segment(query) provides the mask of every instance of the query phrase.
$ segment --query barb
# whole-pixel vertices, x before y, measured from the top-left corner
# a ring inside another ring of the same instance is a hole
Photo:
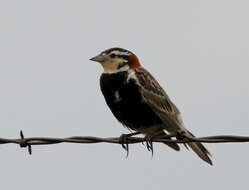
[[[20,138],[16,139],[0,138],[0,144],[18,144],[21,148],[25,148],[28,147],[28,151],[30,155],[32,152],[31,146],[38,145],[49,145],[63,143],[80,143],[84,144],[89,143],[87,144],[94,143],[108,143],[119,144],[123,145],[124,142],[119,139],[122,137],[114,137],[104,138],[88,136],[76,136],[64,138],[59,138],[39,137],[35,137],[25,138],[23,133],[24,132],[20,131]],[[245,142],[249,142],[249,136],[240,136],[224,135],[218,136],[196,137],[192,137],[184,136],[180,139],[175,137],[179,137],[179,134],[171,134],[169,135],[159,136],[151,138],[151,142],[155,142],[160,143],[164,142],[185,143],[191,142],[214,143],[226,143]],[[146,138],[142,137],[135,137],[127,136],[125,142],[126,145],[130,144],[141,143],[146,142]]]

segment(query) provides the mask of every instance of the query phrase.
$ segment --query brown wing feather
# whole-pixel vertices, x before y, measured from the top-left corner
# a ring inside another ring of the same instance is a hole
[[[179,116],[180,112],[171,100],[163,89],[150,73],[145,69],[141,67],[136,69],[135,68],[135,73],[139,83],[140,83],[142,88],[141,89],[142,96],[144,97],[144,100],[165,124],[166,124],[165,129],[169,131],[170,132],[175,132],[181,129],[181,121],[179,120]]]
[[[191,137],[195,137],[188,130],[183,127],[183,124],[179,116],[180,116],[180,112],[177,108],[169,98],[165,91],[163,89],[159,84],[147,70],[141,67],[134,70],[139,83],[141,84],[141,92],[144,99],[144,100],[158,116],[162,121],[165,124],[161,126],[171,133],[174,133],[179,131],[179,130],[183,131],[182,130],[186,132],[186,135],[190,135]],[[210,155],[211,155],[208,151],[201,143],[197,142],[191,142],[193,143],[188,143],[188,146],[202,159],[211,165],[212,165],[212,160],[211,162]]]

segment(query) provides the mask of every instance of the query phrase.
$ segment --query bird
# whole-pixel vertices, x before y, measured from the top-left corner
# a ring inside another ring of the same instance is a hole
[[[184,126],[180,111],[172,101],[164,90],[154,77],[141,65],[137,56],[130,51],[119,47],[114,47],[103,51],[89,60],[100,63],[104,70],[100,77],[100,88],[107,104],[113,114],[120,123],[129,129],[138,133],[144,134],[146,137],[160,136],[168,134],[175,134],[184,133],[185,136],[194,137],[194,135],[188,130]],[[209,164],[212,165],[211,155],[207,149],[199,142],[188,142],[185,146],[190,148],[203,160]],[[178,152],[180,148],[177,143],[169,142],[164,143]]]

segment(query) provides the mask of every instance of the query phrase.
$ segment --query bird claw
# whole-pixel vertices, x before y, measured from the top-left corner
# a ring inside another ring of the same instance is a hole
[[[153,147],[153,143],[152,139],[155,137],[160,136],[161,132],[162,131],[158,131],[156,132],[155,132],[151,134],[147,134],[145,137],[146,146],[148,150],[152,152],[152,157],[153,155],[153,149],[154,151]]]
[[[119,139],[120,144],[121,144],[123,149],[125,150],[127,154],[126,155],[126,159],[128,157],[129,153],[129,145],[127,141],[127,139],[128,135],[126,134],[121,134],[121,135]]]
[[[121,134],[120,139],[119,137],[119,142],[122,146],[122,148],[127,152],[126,159],[128,157],[129,153],[129,144],[127,138],[132,136],[140,134],[140,132],[133,132],[135,133],[125,134]]]
[[[154,151],[153,147],[153,143],[152,140],[153,136],[151,135],[146,135],[145,138],[146,146],[149,152],[150,150],[151,152],[153,157],[153,151],[154,153],[153,149]]]

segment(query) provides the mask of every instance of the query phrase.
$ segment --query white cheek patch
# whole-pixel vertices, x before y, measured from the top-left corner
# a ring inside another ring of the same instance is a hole
[[[115,99],[114,100],[115,103],[121,101],[121,98],[118,91],[117,90],[114,94]]]
[[[118,69],[119,73],[121,71],[128,71],[129,70],[129,66],[127,65],[124,66]]]

